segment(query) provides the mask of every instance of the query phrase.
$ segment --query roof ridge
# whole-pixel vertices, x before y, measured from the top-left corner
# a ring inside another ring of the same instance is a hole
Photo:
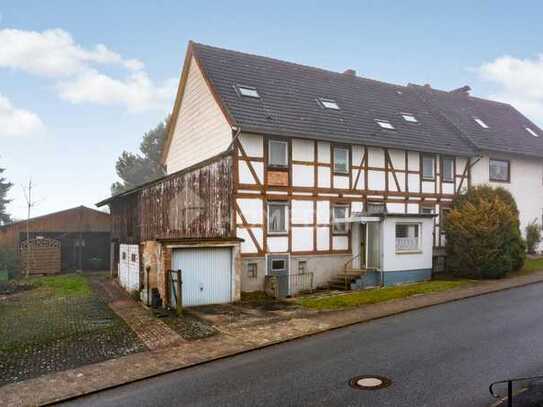
[[[331,70],[295,62],[285,60],[267,56],[260,55],[253,53],[218,47],[211,45],[191,41],[192,44],[196,46],[205,47],[217,50],[229,52],[235,54],[273,61],[274,62],[316,71],[346,79],[374,82],[383,85],[405,89],[408,86],[383,81],[363,76],[355,75],[347,75],[341,72]]]

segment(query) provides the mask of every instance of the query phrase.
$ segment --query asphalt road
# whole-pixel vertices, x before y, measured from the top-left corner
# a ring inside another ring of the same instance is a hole
[[[543,283],[428,308],[329,332],[131,384],[76,400],[64,405],[83,406],[376,406],[488,406],[493,401],[487,390],[489,382],[510,377],[543,374]],[[384,375],[392,380],[390,388],[374,391],[363,391],[350,388],[347,383],[351,377],[366,374]]]

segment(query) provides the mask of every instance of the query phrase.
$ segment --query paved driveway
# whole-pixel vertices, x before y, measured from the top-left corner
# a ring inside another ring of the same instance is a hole
[[[429,406],[488,406],[492,401],[487,390],[489,382],[507,377],[543,374],[543,283],[437,306],[345,328],[150,379],[77,400],[67,405],[88,406],[210,406],[274,406],[278,405],[337,406]],[[351,389],[346,383],[351,377],[364,374],[387,375],[393,383],[388,389],[370,392]]]

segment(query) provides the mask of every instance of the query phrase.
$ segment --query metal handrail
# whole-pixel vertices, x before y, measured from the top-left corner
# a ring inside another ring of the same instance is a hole
[[[348,261],[344,263],[344,270],[347,271],[348,269],[348,265],[351,264],[352,266],[352,262],[356,259],[361,257],[361,254],[357,254],[349,259]],[[352,270],[352,267],[351,268]]]
[[[498,399],[502,396],[494,392],[494,386],[507,383],[508,390],[507,391],[507,395],[508,407],[513,407],[513,383],[516,382],[543,379],[543,376],[535,376],[531,377],[528,377],[508,379],[494,382],[490,384],[489,389],[490,394],[495,398]]]

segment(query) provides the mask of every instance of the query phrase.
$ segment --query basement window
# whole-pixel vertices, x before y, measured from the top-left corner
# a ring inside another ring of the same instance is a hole
[[[539,136],[535,131],[528,127],[525,128],[527,132],[531,134],[531,135],[535,137],[539,137]]]
[[[260,96],[256,88],[247,86],[237,85],[236,88],[240,96],[250,97],[255,98],[260,98]]]
[[[412,114],[408,113],[402,113],[402,118],[407,122],[414,123],[418,123],[418,121],[416,117]]]
[[[387,120],[385,120],[377,119],[376,122],[381,128],[386,129],[393,130],[395,129],[393,125]]]
[[[474,121],[481,127],[487,129],[490,127],[481,119],[476,117],[473,117]]]
[[[335,110],[340,110],[339,106],[336,101],[332,99],[320,98],[318,100],[320,104],[323,108]]]

